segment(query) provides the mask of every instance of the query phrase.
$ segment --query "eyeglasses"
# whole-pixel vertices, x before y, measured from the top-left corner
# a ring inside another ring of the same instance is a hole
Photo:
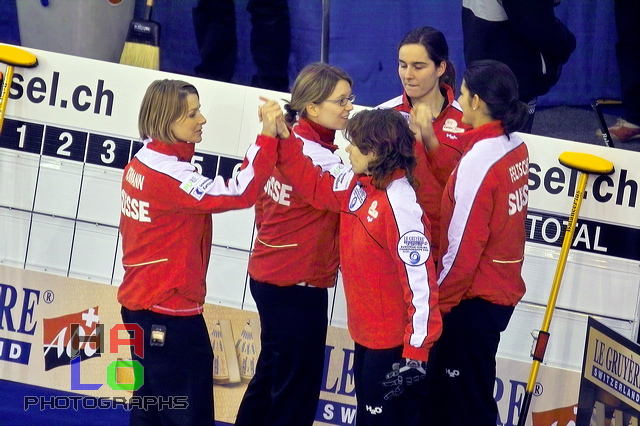
[[[330,100],[328,99],[323,102],[329,102],[336,103],[343,107],[347,106],[348,102],[352,102],[352,105],[356,98],[356,94],[351,94],[349,97],[343,98],[336,100]]]

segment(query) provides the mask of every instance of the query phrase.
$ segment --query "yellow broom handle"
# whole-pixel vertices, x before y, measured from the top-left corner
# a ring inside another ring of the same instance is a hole
[[[5,74],[2,83],[0,95],[0,132],[1,132],[4,120],[6,108],[12,80],[13,76],[13,66],[9,64],[6,68]]]
[[[540,331],[548,332],[559,291],[562,278],[571,244],[572,244],[576,223],[584,195],[588,178],[588,173],[581,173],[578,184],[578,188],[575,194],[572,208],[559,257],[558,263],[544,317],[542,326]],[[538,360],[534,360],[527,385],[526,391],[530,393],[533,391],[540,364]]]
[[[575,195],[572,210],[569,219],[559,257],[558,264],[550,293],[546,311],[541,330],[542,331],[548,332],[550,325],[560,286],[566,264],[566,262],[575,231],[576,223],[584,195],[588,178],[588,173],[581,173],[578,184],[578,188]]]

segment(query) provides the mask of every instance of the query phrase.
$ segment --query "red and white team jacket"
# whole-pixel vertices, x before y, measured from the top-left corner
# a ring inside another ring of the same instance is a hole
[[[240,171],[226,183],[220,175],[213,179],[200,175],[190,162],[196,145],[182,142],[170,145],[154,140],[145,141],[145,145],[126,166],[122,181],[120,231],[122,235],[124,278],[118,290],[118,301],[129,310],[147,309],[168,315],[181,316],[193,315],[202,312],[206,289],[205,281],[212,243],[212,213],[251,207],[275,165],[277,139],[259,135],[256,142],[249,147]]]
[[[481,298],[498,305],[515,306],[525,293],[525,284],[521,274],[526,236],[525,228],[528,200],[528,150],[522,139],[514,134],[507,138],[500,121],[495,121],[466,132],[470,138],[470,145],[448,183],[442,198],[442,229],[448,231],[441,234],[442,257],[439,263],[439,301],[442,314],[447,313],[463,299]]]
[[[318,287],[325,288],[334,287],[339,263],[339,252],[338,235],[339,217],[338,213],[316,208],[304,199],[297,190],[297,183],[285,177],[275,168],[257,201],[255,208],[258,233],[250,259],[248,268],[250,276],[257,281],[283,286],[293,285],[302,282]],[[323,170],[336,175],[344,166],[340,157],[334,153],[338,145],[322,142],[318,134],[305,119],[301,119],[293,128],[294,135],[302,142],[304,154]]]
[[[425,212],[431,224],[431,233],[433,241],[432,248],[435,260],[439,257],[441,200],[443,191],[449,177],[462,156],[467,144],[465,132],[472,127],[462,123],[462,109],[454,97],[453,88],[443,83],[440,88],[445,92],[447,105],[438,116],[433,119],[432,126],[436,137],[440,143],[440,147],[429,154],[422,143],[416,143],[414,148],[417,164],[413,174],[419,184],[416,190],[418,201]],[[377,108],[386,108],[398,110],[408,120],[413,106],[405,93],[378,106]]]
[[[415,192],[401,170],[395,171],[385,191],[372,186],[370,176],[354,174],[350,167],[346,167],[335,177],[316,166],[302,154],[301,141],[291,137],[279,145],[277,166],[282,173],[297,184],[298,191],[314,205],[340,213],[340,258],[347,305],[348,328],[354,341],[368,348],[381,349],[404,345],[403,357],[426,361],[430,348],[440,335],[442,325],[439,311],[435,270],[430,248],[428,219],[417,202]]]

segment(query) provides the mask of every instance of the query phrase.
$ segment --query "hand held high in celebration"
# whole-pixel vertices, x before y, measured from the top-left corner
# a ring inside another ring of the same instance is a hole
[[[431,110],[427,105],[421,104],[417,104],[411,109],[409,125],[412,131],[416,134],[416,138],[418,141],[423,143],[427,152],[431,152],[439,147],[439,142],[435,135],[432,124],[434,116]]]
[[[281,139],[286,139],[289,135],[289,131],[287,127],[281,107],[276,101],[261,97],[260,100],[265,101],[264,105],[259,106],[258,115],[259,120],[263,123],[262,134],[271,137],[277,137]]]

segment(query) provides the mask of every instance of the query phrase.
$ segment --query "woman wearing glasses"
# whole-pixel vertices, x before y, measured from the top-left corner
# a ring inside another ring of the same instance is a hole
[[[415,173],[419,185],[416,190],[419,202],[431,222],[432,249],[437,262],[439,251],[440,217],[441,197],[448,178],[461,157],[465,144],[464,132],[471,127],[462,122],[462,111],[454,96],[454,89],[456,82],[455,70],[448,57],[448,46],[444,36],[439,30],[426,26],[411,30],[400,42],[398,53],[398,73],[404,88],[403,94],[378,106],[378,108],[392,108],[402,113],[410,122],[412,128],[423,143],[416,143],[414,152],[418,162]]]
[[[357,112],[346,125],[345,136],[350,143],[346,148],[351,165],[336,176],[321,170],[303,155],[303,146],[294,138],[287,138],[288,130],[280,123],[277,134],[282,140],[276,165],[285,176],[291,177],[303,195],[316,205],[340,214],[340,255],[348,317],[348,329],[355,344],[353,370],[357,403],[356,424],[360,426],[375,425],[422,425],[427,388],[424,362],[428,360],[430,348],[440,335],[441,325],[435,270],[431,254],[428,219],[418,204],[413,187],[414,179],[412,173],[416,164],[413,152],[415,136],[405,119],[395,110],[374,109]]]
[[[283,424],[298,425],[313,425],[322,381],[327,327],[328,288],[335,285],[339,261],[338,240],[339,213],[318,209],[300,196],[297,184],[284,176],[275,168],[255,206],[257,235],[249,263],[250,289],[259,313],[261,325],[261,351],[254,376],[248,386],[238,412],[235,425]],[[333,152],[338,148],[334,143],[335,131],[345,129],[355,98],[351,92],[352,80],[343,70],[327,64],[315,63],[305,67],[298,76],[293,86],[290,102],[285,105],[287,123],[304,148],[304,154],[324,171],[336,174],[343,168],[341,158]]]

